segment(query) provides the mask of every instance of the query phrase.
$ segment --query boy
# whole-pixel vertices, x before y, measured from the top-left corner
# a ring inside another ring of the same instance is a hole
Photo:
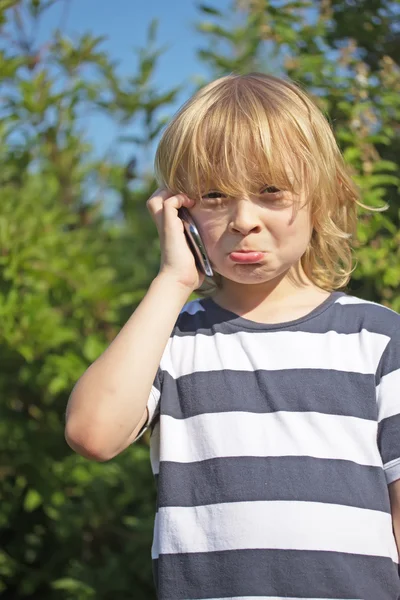
[[[348,175],[329,125],[307,94],[290,81],[259,74],[224,77],[205,87],[184,105],[165,131],[157,151],[156,168],[161,187],[147,203],[161,239],[161,266],[144,299],[109,348],[90,366],[72,391],[67,414],[66,437],[72,448],[91,459],[109,460],[133,442],[151,425],[151,463],[159,487],[152,556],[159,600],[248,599],[331,599],[396,600],[400,598],[396,537],[400,538],[400,316],[387,308],[335,291],[347,284],[352,268],[350,240],[355,231],[358,191]],[[205,282],[197,270],[176,211],[185,205],[197,223],[215,273],[205,297],[187,303],[190,294]]]

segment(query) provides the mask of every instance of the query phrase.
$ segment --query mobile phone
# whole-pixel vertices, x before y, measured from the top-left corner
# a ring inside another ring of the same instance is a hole
[[[202,240],[200,234],[194,221],[189,212],[185,207],[178,208],[178,215],[183,222],[185,234],[189,246],[194,256],[197,268],[203,273],[209,277],[213,277],[213,271]]]

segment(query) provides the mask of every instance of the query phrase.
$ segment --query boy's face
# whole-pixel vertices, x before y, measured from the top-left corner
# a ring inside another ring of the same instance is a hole
[[[304,205],[304,198],[296,197],[288,191],[277,193],[277,189],[271,186],[241,198],[228,198],[222,194],[214,191],[204,195],[201,202],[196,202],[191,211],[198,225],[213,268],[223,277],[241,284],[260,284],[268,282],[288,272],[291,267],[297,266],[308,245],[312,230],[309,204]],[[239,250],[262,252],[260,255],[236,255]]]

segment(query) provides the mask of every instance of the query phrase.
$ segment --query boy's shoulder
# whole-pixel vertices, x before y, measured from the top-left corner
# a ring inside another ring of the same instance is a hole
[[[385,305],[345,293],[340,293],[335,301],[335,305],[339,310],[340,313],[355,325],[358,324],[360,328],[365,329],[391,337],[399,337],[400,333],[400,314]]]

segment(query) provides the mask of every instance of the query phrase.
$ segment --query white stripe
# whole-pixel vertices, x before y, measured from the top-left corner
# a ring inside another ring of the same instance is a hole
[[[378,406],[378,418],[379,422],[383,419],[396,415],[400,413],[400,368],[382,377],[380,383],[377,387],[376,390]]]
[[[363,330],[353,334],[339,334],[333,331],[321,334],[304,332],[272,331],[262,332],[253,332],[242,331],[232,334],[217,333],[212,336],[200,334],[193,336],[176,336],[170,339],[161,361],[161,368],[175,378],[199,371],[213,371],[225,369],[244,371],[293,369],[327,369],[370,374],[375,374],[381,356],[390,338],[384,335]]]
[[[397,314],[393,309],[378,303],[360,298],[353,296],[343,296],[338,298],[338,299],[334,302],[342,305],[363,304],[377,306],[383,309],[385,309],[396,314]]]
[[[372,556],[390,557],[394,562],[398,563],[398,553],[393,533],[391,515],[383,512],[346,506],[312,502],[255,501],[251,502],[238,502],[190,507],[159,507],[155,522],[155,538],[152,551],[153,558],[158,558],[159,554],[172,554],[221,551],[245,549],[277,549],[340,552]],[[159,535],[159,530],[163,530],[163,536]]]
[[[149,417],[147,423],[149,424],[152,420],[154,417],[157,410],[160,398],[160,392],[153,384],[150,394],[147,406],[149,413]]]
[[[400,458],[396,458],[389,462],[384,465],[384,470],[386,478],[387,483],[388,485],[399,479],[400,479]]]
[[[310,456],[325,459],[339,459],[352,461],[363,465],[382,466],[382,461],[377,445],[377,422],[353,417],[310,412],[292,412],[280,411],[272,413],[252,413],[237,411],[230,412],[208,413],[184,419],[176,419],[168,415],[161,415],[162,449],[161,460],[187,463],[222,457],[247,456]]]
[[[376,306],[386,311],[390,312],[397,317],[400,315],[396,311],[389,307],[379,303],[359,298],[352,296],[343,296],[345,297],[340,297],[334,302],[343,305],[362,304]]]
[[[376,304],[376,303],[353,296],[342,296],[335,300],[335,303],[345,305],[350,304]]]
[[[147,420],[141,430],[135,438],[132,443],[134,443],[141,438],[148,429],[158,409],[160,397],[160,391],[153,385],[150,392],[147,404],[148,416]]]

